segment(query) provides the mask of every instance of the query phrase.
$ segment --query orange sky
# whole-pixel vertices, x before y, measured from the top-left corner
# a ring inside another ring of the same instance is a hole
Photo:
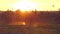
[[[23,1],[27,1],[36,3],[37,4],[36,9],[39,10],[58,10],[59,7],[60,9],[60,0],[0,0],[0,10],[5,10],[15,8],[12,6],[19,2]],[[55,7],[52,7],[52,5],[55,5]]]

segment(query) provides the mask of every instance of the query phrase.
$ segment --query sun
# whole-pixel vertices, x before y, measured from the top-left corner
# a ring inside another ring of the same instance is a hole
[[[22,11],[26,11],[35,10],[36,8],[36,3],[25,1],[21,1],[17,3],[12,7],[16,10],[19,9]]]

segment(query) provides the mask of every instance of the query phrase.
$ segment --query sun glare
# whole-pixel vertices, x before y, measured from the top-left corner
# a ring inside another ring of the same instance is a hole
[[[21,1],[17,3],[12,7],[16,10],[19,9],[22,11],[28,11],[35,10],[36,6],[36,3],[24,1]]]

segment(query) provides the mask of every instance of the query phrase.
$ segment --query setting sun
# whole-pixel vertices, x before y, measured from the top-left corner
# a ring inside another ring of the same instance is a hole
[[[19,9],[22,11],[26,11],[35,10],[36,6],[36,3],[24,1],[21,1],[17,3],[12,7],[16,10]]]

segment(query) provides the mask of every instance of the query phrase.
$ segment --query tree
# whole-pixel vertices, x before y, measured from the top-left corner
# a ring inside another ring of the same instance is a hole
[[[12,22],[15,22],[16,20],[16,18],[14,17],[16,17],[14,12],[10,11],[5,11],[7,12],[2,12],[0,15],[0,22],[1,20],[2,24],[7,25]]]

